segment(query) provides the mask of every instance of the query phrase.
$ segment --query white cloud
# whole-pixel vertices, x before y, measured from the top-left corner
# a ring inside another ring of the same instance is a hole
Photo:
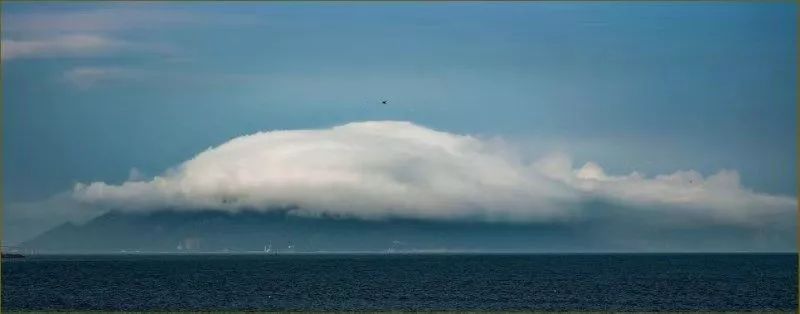
[[[2,61],[24,58],[69,57],[94,57],[127,51],[140,52],[154,52],[174,58],[176,47],[169,43],[157,43],[123,40],[122,34],[133,29],[148,29],[161,30],[167,27],[175,27],[181,25],[197,25],[207,23],[218,25],[237,25],[255,22],[250,17],[231,14],[219,14],[189,13],[166,9],[162,6],[156,5],[144,6],[119,4],[98,8],[85,8],[75,7],[69,10],[41,10],[37,12],[4,14],[3,19]]]
[[[189,12],[183,8],[177,8],[171,9],[167,6],[152,3],[128,5],[117,3],[100,7],[89,7],[81,8],[77,5],[69,10],[56,10],[8,14],[3,15],[3,28],[5,32],[32,34],[40,33],[81,32],[100,33],[125,31],[135,29],[162,29],[166,27],[174,27],[182,25],[195,25],[212,23],[216,25],[237,25],[257,23],[259,21],[254,17],[245,14]]]
[[[547,221],[573,218],[586,202],[599,199],[643,211],[659,211],[665,214],[691,214],[722,223],[746,224],[781,215],[792,215],[796,204],[793,198],[762,194],[741,187],[736,171],[723,171],[705,178],[693,170],[647,178],[637,173],[621,176],[608,175],[599,165],[591,162],[575,169],[567,155],[551,155],[527,164],[508,147],[498,142],[432,130],[406,122],[378,121],[355,123],[324,129],[263,132],[236,138],[215,148],[211,148],[162,175],[146,181],[131,181],[116,185],[99,182],[75,185],[74,196],[79,200],[97,205],[134,210],[168,207],[183,208],[213,208],[222,210],[265,209],[288,205],[300,206],[295,213],[303,215],[329,214],[373,218],[400,217],[431,219],[476,219],[490,221]]]
[[[96,56],[118,51],[122,49],[131,47],[132,45],[126,42],[109,38],[102,36],[83,34],[73,34],[42,39],[24,40],[2,39],[2,59],[6,60],[22,58],[51,57],[67,56],[68,57],[79,57]]]
[[[731,170],[722,170],[715,174],[705,177],[694,170],[680,171],[648,178],[636,172],[627,175],[615,176],[606,174],[602,167],[593,162],[589,162],[574,170],[568,157],[561,155],[555,155],[539,161],[541,171],[555,180],[563,182],[588,196],[595,197],[646,210],[662,210],[666,208],[684,214],[701,215],[715,220],[745,224],[756,223],[774,216],[793,213],[797,203],[794,198],[757,193],[741,185],[738,172]]]
[[[148,73],[144,71],[129,68],[115,67],[78,67],[69,70],[64,73],[64,79],[68,82],[80,88],[84,89],[92,87],[99,83],[103,82],[125,80],[140,79]]]
[[[142,172],[137,168],[131,168],[129,171],[128,181],[140,181],[145,179],[145,174]]]

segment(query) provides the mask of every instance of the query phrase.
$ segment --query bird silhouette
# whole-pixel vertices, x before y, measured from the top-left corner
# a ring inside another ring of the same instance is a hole
[[[383,104],[387,104],[388,102],[388,100],[384,100],[380,102]]]

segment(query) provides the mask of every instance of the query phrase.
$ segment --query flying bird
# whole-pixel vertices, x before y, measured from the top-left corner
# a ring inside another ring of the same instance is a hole
[[[387,104],[388,102],[388,100],[384,100],[380,102],[383,104]]]

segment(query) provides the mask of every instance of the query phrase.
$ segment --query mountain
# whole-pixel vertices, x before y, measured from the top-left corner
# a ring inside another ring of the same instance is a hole
[[[191,210],[166,209],[146,212],[110,211],[82,225],[66,223],[56,227],[21,245],[45,253],[115,253],[123,251],[160,252],[243,252],[262,251],[271,244],[272,251],[321,252],[369,251],[373,252],[402,251],[575,252],[682,251],[789,251],[794,249],[794,239],[782,237],[778,233],[721,226],[696,228],[667,227],[646,223],[654,220],[631,216],[628,221],[606,220],[600,216],[559,223],[498,223],[455,221],[430,221],[403,219],[373,220],[327,217],[303,217],[292,214],[290,210],[229,212],[217,210]]]

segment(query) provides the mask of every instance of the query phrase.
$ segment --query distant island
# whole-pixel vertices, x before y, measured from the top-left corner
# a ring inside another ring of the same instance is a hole
[[[573,252],[728,252],[791,251],[795,244],[789,239],[765,232],[755,235],[732,226],[719,226],[700,228],[653,228],[647,224],[621,223],[608,218],[625,211],[631,221],[645,221],[635,217],[636,212],[608,204],[596,203],[593,207],[591,219],[577,219],[567,222],[542,222],[508,223],[473,221],[441,221],[406,219],[367,220],[339,217],[304,217],[293,214],[292,209],[230,212],[209,209],[205,210],[167,209],[137,212],[111,211],[83,224],[65,223],[21,244],[20,248],[45,254],[70,253],[251,253],[276,252],[280,254],[303,253],[367,252],[376,253],[451,252],[515,252],[548,253]]]

